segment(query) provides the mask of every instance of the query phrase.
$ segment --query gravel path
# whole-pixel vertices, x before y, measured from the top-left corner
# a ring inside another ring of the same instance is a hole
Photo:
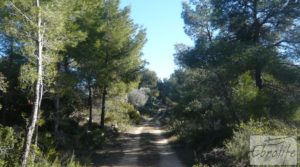
[[[185,167],[182,163],[178,158],[176,154],[168,143],[168,140],[164,136],[165,131],[161,128],[160,123],[152,119],[153,120],[144,121],[139,125],[131,129],[125,134],[121,135],[124,136],[119,140],[122,145],[116,145],[108,150],[98,152],[94,158],[95,162],[94,166],[100,167]]]

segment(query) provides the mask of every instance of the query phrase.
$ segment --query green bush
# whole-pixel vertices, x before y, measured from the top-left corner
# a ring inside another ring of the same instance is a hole
[[[194,167],[209,167],[209,166],[205,164],[200,163],[198,164],[192,166]]]
[[[0,73],[0,94],[2,92],[6,92],[6,91],[8,84],[7,86],[6,78],[2,75],[4,74]],[[0,102],[0,111],[2,108],[2,106]]]
[[[141,116],[139,112],[140,111],[137,111],[134,107],[134,106],[128,104],[126,107],[128,115],[129,115],[130,120],[134,123],[138,124],[141,120]]]
[[[0,124],[0,166],[10,167],[14,167],[19,166],[20,158],[22,151],[23,139],[20,134],[16,133],[11,127],[5,127]],[[59,160],[61,156],[54,148],[49,149],[43,153],[41,149],[35,145],[32,145],[30,153],[28,159],[28,166],[37,167],[53,167],[51,166],[58,167],[64,166],[71,167],[79,167],[83,166],[78,163],[78,162],[74,160],[74,156],[72,156],[66,160]],[[88,145],[91,143],[95,144],[93,143],[99,144],[99,141],[95,139],[102,139],[98,137],[100,133],[96,131],[86,138],[92,140]],[[56,156],[56,158],[52,157]]]
[[[134,106],[128,103],[115,100],[116,101],[109,101],[108,103],[109,105],[107,115],[105,121],[107,124],[107,125],[111,126],[112,125],[117,127],[119,131],[124,131],[128,128],[133,124],[138,123],[141,119],[141,118],[138,111],[134,108]]]
[[[225,142],[225,146],[226,154],[234,160],[233,164],[244,166],[250,165],[249,164],[249,156],[248,156],[250,149],[249,151],[250,145],[249,147],[250,137],[252,135],[267,135],[284,136],[288,136],[292,135],[293,136],[297,135],[297,128],[293,126],[277,120],[266,120],[256,121],[251,119],[251,120],[246,123],[241,123],[237,126],[235,131],[234,131],[232,139],[229,140]]]
[[[299,98],[296,96],[287,96],[287,95],[284,89],[280,91],[275,91],[270,87],[266,87],[266,89],[260,90],[256,87],[255,82],[252,75],[250,71],[248,71],[238,77],[238,79],[234,82],[232,82],[232,103],[231,112],[235,112],[238,116],[239,120],[247,121],[251,118],[256,118],[258,119],[264,117],[272,117],[272,118],[289,120],[294,117],[295,113],[299,107]],[[280,82],[270,75],[264,73],[263,78],[264,82],[270,86],[276,85],[276,87],[285,87]]]
[[[23,141],[19,135],[15,133],[13,129],[9,127],[4,127],[0,125],[0,166],[17,166],[19,161],[20,156],[21,154]]]
[[[71,158],[70,158],[65,162],[61,160],[58,159],[60,158],[57,158],[53,161],[41,160],[40,161],[35,163],[33,166],[36,167],[85,167],[85,165],[81,165],[79,162],[75,161],[75,156],[73,155],[72,154]]]
[[[79,138],[80,143],[79,144],[81,148],[79,149],[88,150],[97,149],[101,148],[105,140],[104,131],[100,129],[95,129],[97,130],[89,131],[88,131],[81,135],[80,140]]]

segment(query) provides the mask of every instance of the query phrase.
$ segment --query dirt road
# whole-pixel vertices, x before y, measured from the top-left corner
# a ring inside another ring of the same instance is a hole
[[[182,167],[184,166],[178,158],[176,154],[168,143],[168,139],[167,139],[162,135],[166,132],[160,127],[160,123],[155,119],[143,121],[140,125],[130,129],[127,133],[122,135],[123,137],[120,138],[119,143],[123,143],[120,145],[116,144],[107,150],[97,152],[97,153],[94,157],[94,162],[93,166],[100,167]]]

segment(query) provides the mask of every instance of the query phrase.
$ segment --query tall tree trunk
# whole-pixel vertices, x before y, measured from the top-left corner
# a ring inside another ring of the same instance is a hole
[[[26,167],[31,145],[33,135],[37,120],[38,116],[38,113],[41,102],[42,97],[41,96],[43,93],[43,86],[42,88],[43,82],[42,84],[43,76],[43,59],[42,50],[43,46],[42,42],[41,25],[41,13],[39,10],[38,14],[37,25],[37,64],[38,64],[37,71],[37,79],[35,91],[35,97],[33,109],[31,117],[31,122],[27,130],[26,136],[24,142],[23,150],[23,154],[21,158],[21,165],[22,167]],[[36,7],[39,8],[40,4],[39,0],[36,0]]]
[[[6,112],[4,108],[6,106],[3,106],[3,108],[1,112],[2,112],[2,119],[1,123],[4,125],[6,125],[6,113],[4,112]]]
[[[221,85],[222,86],[221,91],[222,95],[224,98],[225,103],[227,107],[231,107],[232,103],[230,96],[231,96],[230,91],[228,91],[226,84],[224,81],[224,80],[221,75],[217,72],[211,69],[210,70],[214,72],[218,79],[218,81]],[[233,110],[234,111],[230,112],[233,120],[236,122],[239,122],[239,117],[238,117],[236,112]]]
[[[34,144],[37,148],[38,144],[38,140],[39,130],[39,126],[40,125],[36,124],[35,129],[35,135],[34,139],[35,137],[34,142]],[[36,156],[34,152],[33,156],[33,160],[35,160]],[[38,119],[40,119],[40,112],[38,115]]]
[[[59,89],[58,87],[56,91],[55,102],[55,109],[56,109],[54,121],[54,131],[56,135],[58,132],[58,128],[60,116],[60,96]]]
[[[106,105],[105,107],[106,103],[106,99],[107,91],[106,85],[103,89],[102,96],[102,106],[101,115],[100,128],[103,129],[104,129],[105,113]]]
[[[0,107],[0,111],[2,112],[2,118],[1,123],[4,125],[6,125],[6,118],[7,104],[8,98],[6,95],[4,98],[4,105],[3,105],[1,109]]]
[[[90,130],[92,127],[92,123],[93,115],[92,117],[93,112],[92,114],[93,105],[92,92],[92,87],[90,83],[88,87],[89,93],[89,97],[88,101],[89,105],[89,126]]]
[[[262,73],[260,68],[256,68],[255,71],[255,76],[256,86],[261,90],[263,87],[263,83],[261,73]]]
[[[58,130],[60,119],[61,110],[60,109],[60,103],[61,91],[60,86],[61,88],[60,83],[60,78],[57,78],[57,81],[55,87],[56,94],[55,95],[55,108],[56,112],[55,110],[54,121],[54,133],[57,134],[58,134]],[[68,65],[64,63],[58,63],[57,66],[57,70],[58,72],[62,72],[61,69],[62,71],[62,66],[63,66],[65,71],[68,72]],[[64,61],[66,61],[65,58]]]
[[[34,143],[37,147],[38,143],[38,132],[39,128],[38,125],[36,125],[35,130],[35,136]]]
[[[252,19],[253,17],[254,22],[252,26],[253,30],[253,36],[252,38],[255,45],[259,45],[260,37],[260,33],[262,24],[257,17],[257,13],[258,13],[257,9],[258,5],[258,0],[254,0],[253,3],[253,14]],[[259,65],[257,65],[254,72],[256,85],[260,90],[263,88],[262,73],[261,67],[259,67],[261,62],[260,63],[258,59],[258,62],[255,62]]]

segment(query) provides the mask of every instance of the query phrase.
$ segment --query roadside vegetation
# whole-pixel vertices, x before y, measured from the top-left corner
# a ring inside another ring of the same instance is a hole
[[[184,144],[189,146],[193,153],[196,166],[250,166],[249,157],[249,135],[276,135],[299,136],[300,92],[299,86],[300,82],[299,49],[299,34],[300,3],[296,1],[267,1],[253,0],[249,1],[229,0],[212,1],[208,0],[198,1],[192,1],[183,3],[182,17],[185,23],[185,31],[194,41],[194,46],[179,44],[176,47],[175,61],[180,68],[174,72],[170,78],[160,83],[159,89],[161,97],[168,107],[170,116],[169,127]]]
[[[32,0],[2,0],[0,4],[0,105],[1,112],[0,141],[0,166],[90,166],[90,156],[96,149],[101,149],[106,142],[131,125],[138,123],[140,119],[139,111],[133,105],[128,102],[128,93],[139,87],[145,66],[145,62],[141,57],[141,50],[146,40],[144,29],[134,23],[130,16],[130,7],[120,8],[120,1],[116,0],[107,1],[103,0],[52,0],[48,1]]]

